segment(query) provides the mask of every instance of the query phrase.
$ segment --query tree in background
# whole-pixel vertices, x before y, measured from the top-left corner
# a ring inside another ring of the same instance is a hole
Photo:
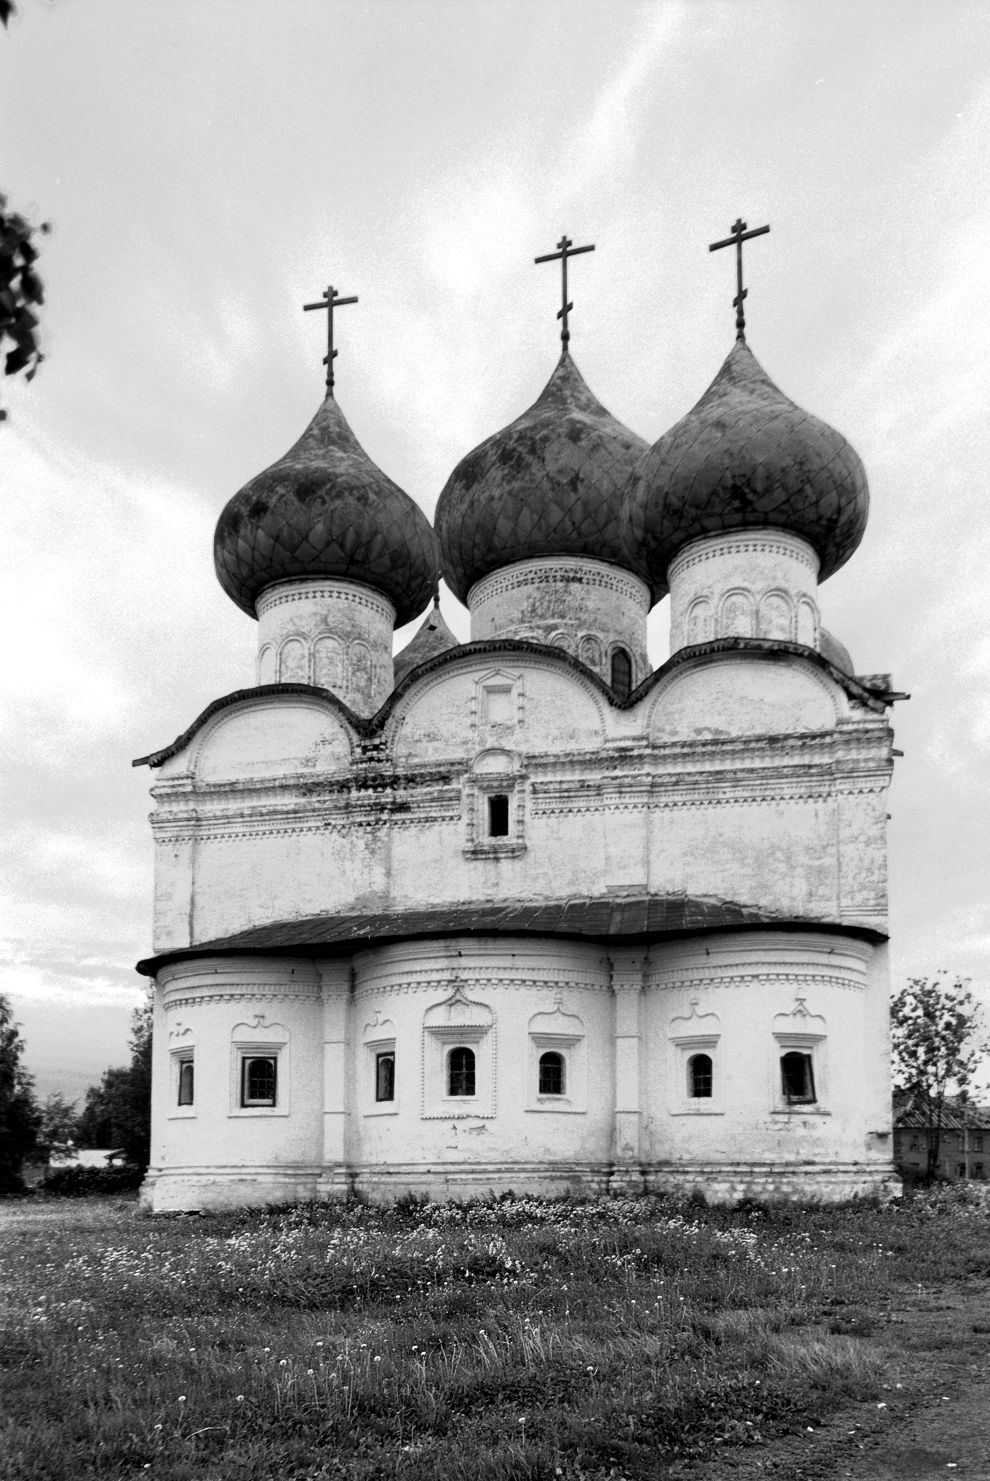
[[[142,1168],[147,1167],[150,1157],[152,1013],[151,996],[132,1016],[131,1045],[132,1057],[129,1067],[108,1068],[104,1073],[99,1086],[92,1086],[87,1092],[84,1106],[77,1123],[77,1141],[81,1147],[122,1149],[128,1161]]]
[[[32,380],[43,358],[36,337],[38,319],[32,308],[44,302],[43,284],[34,267],[38,254],[33,240],[35,233],[46,234],[51,230],[49,222],[35,228],[22,216],[8,209],[7,197],[0,192],[0,353],[5,353],[4,374],[11,375],[24,372],[27,380]],[[0,22],[6,29],[9,19],[17,12],[13,0],[0,0]],[[6,418],[6,411],[0,408],[0,422]]]
[[[73,1148],[77,1135],[77,1116],[74,1102],[67,1102],[59,1091],[49,1094],[40,1110],[39,1149],[49,1155],[53,1153],[63,1153]]]
[[[950,978],[944,969],[933,978],[913,978],[892,998],[891,1015],[894,1078],[896,1086],[913,1096],[916,1107],[926,1116],[928,1137],[926,1179],[933,1182],[939,1157],[945,1104],[951,1092],[965,1100],[980,1059],[990,1048],[990,1044],[982,1038],[980,1010],[969,990],[969,979]]]
[[[0,995],[0,1195],[19,1191],[23,1188],[22,1171],[24,1162],[36,1148],[40,1118],[35,1102],[32,1079],[21,1063],[24,1046],[6,998]]]

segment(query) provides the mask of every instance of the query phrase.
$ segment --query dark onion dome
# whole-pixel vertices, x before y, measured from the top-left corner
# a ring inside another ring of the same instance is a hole
[[[855,673],[852,659],[847,648],[834,635],[824,628],[820,628],[819,635],[819,651],[821,655],[842,672],[854,677]]]
[[[840,434],[790,401],[768,377],[744,341],[737,341],[709,388],[692,410],[654,444],[638,467],[629,487],[625,527],[630,546],[641,553],[655,583],[665,582],[670,561],[690,540],[727,531],[772,527],[786,529],[806,539],[819,554],[821,581],[836,571],[857,548],[866,526],[869,498],[865,471],[859,456]]]
[[[427,518],[409,496],[384,474],[363,451],[333,397],[328,395],[298,442],[280,459],[250,481],[230,500],[219,517],[214,544],[216,572],[222,588],[243,611],[255,616],[255,603],[262,590],[278,581],[299,578],[340,578],[362,583],[386,596],[395,607],[398,627],[422,613],[435,591],[439,562],[436,540]]]
[[[641,565],[626,549],[620,521],[623,494],[633,468],[647,448],[646,442],[611,416],[590,391],[566,349],[538,400],[514,422],[485,441],[458,464],[439,497],[435,520],[446,582],[462,602],[474,584],[489,573],[526,558],[565,555],[590,557],[613,563],[644,576]]]
[[[459,645],[458,640],[449,628],[440,612],[439,604],[435,601],[432,609],[411,640],[393,659],[394,685],[398,684],[405,675],[429,660]]]

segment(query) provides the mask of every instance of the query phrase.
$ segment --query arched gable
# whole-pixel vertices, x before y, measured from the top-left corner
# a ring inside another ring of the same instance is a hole
[[[594,747],[604,742],[606,700],[599,688],[572,663],[556,662],[548,655],[527,655],[516,649],[503,655],[459,655],[403,692],[384,727],[388,745],[397,760],[409,762],[468,756],[493,745],[529,754]]]
[[[658,684],[651,697],[647,728],[651,741],[658,742],[692,739],[826,731],[834,728],[839,718],[848,713],[848,703],[842,691],[825,675],[802,662],[737,652],[719,654],[678,668]]]
[[[322,700],[295,694],[283,697],[272,695],[247,700],[210,718],[195,738],[187,762],[197,781],[214,782],[268,776],[278,777],[301,772],[325,773],[346,770],[351,763],[351,738],[344,723]]]

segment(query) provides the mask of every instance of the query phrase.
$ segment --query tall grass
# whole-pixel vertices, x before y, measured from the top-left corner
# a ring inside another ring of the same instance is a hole
[[[252,1215],[147,1219],[127,1200],[0,1204],[0,1470],[6,1481],[152,1476],[169,1481],[267,1481],[271,1478],[568,1478],[579,1481],[656,1476],[663,1457],[715,1455],[728,1444],[758,1445],[782,1426],[812,1423],[840,1403],[877,1396],[881,1356],[869,1339],[870,1318],[900,1285],[988,1269],[987,1210],[965,1200],[934,1197],[886,1208],[708,1211],[648,1198],[581,1203],[507,1198],[488,1204],[397,1207],[313,1206]]]

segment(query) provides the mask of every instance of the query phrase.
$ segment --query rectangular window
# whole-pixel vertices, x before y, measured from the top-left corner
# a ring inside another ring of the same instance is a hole
[[[277,1082],[277,1056],[245,1056],[242,1061],[241,1074],[241,1106],[246,1107],[272,1107],[276,1106]]]
[[[956,1170],[957,1176],[964,1177],[966,1173],[966,1163],[957,1163]]]
[[[983,1152],[983,1138],[982,1134],[973,1134],[971,1140],[971,1150],[975,1152]]]
[[[375,1096],[376,1102],[392,1102],[395,1098],[395,1056],[394,1051],[376,1053],[375,1060]]]
[[[780,1062],[781,1074],[781,1086],[783,1098],[790,1103],[813,1103],[816,1098],[815,1093],[812,1054],[795,1051],[790,1051],[782,1055]]]
[[[507,837],[509,833],[509,797],[504,794],[497,794],[488,797],[489,831],[489,837]]]
[[[192,1055],[186,1055],[179,1058],[178,1063],[178,1082],[177,1105],[182,1106],[192,1106],[194,1102],[194,1063]]]

